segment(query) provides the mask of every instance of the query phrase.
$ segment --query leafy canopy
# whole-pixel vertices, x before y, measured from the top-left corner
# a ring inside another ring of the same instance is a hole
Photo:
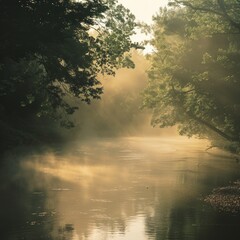
[[[0,115],[10,118],[31,116],[32,117],[44,117],[61,118],[63,113],[72,114],[77,108],[66,101],[66,96],[74,96],[89,104],[92,99],[98,99],[103,91],[101,84],[98,78],[98,74],[114,74],[115,70],[121,67],[135,67],[130,58],[129,50],[133,47],[137,48],[139,46],[130,40],[136,26],[135,19],[129,10],[118,4],[116,0],[84,0],[80,1],[66,0],[0,0],[0,26],[1,30],[0,39]]]
[[[152,63],[151,69],[149,72],[149,79],[148,86],[144,93],[144,101],[143,105],[153,110],[153,115],[152,124],[163,127],[178,125],[180,133],[189,136],[198,136],[214,139],[220,136],[226,140],[240,142],[240,136],[240,58],[240,2],[236,0],[222,1],[224,0],[210,1],[196,0],[176,1],[169,4],[173,7],[166,9],[161,9],[158,15],[154,19],[154,24],[151,29],[154,37],[151,42],[155,50],[149,57]]]

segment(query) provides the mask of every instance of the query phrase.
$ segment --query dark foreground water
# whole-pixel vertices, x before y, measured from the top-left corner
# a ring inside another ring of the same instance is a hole
[[[210,192],[212,188],[222,185],[226,185],[240,177],[240,166],[232,159],[219,153],[205,152],[206,143],[192,142],[183,138],[176,139],[166,138],[123,138],[119,139],[97,139],[85,142],[72,142],[67,149],[59,146],[41,153],[21,154],[19,152],[10,154],[5,161],[1,163],[0,178],[0,240],[7,240],[124,240],[211,240],[225,240],[240,239],[240,216],[231,216],[216,212],[202,201],[203,197]]]

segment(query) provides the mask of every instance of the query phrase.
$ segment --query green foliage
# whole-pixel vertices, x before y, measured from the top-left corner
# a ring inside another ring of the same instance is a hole
[[[16,122],[16,118],[44,118],[61,119],[61,124],[71,128],[72,124],[64,118],[64,115],[73,113],[78,107],[69,105],[66,101],[66,97],[73,96],[87,103],[94,99],[99,99],[103,91],[101,84],[98,78],[99,74],[107,74],[114,75],[116,69],[123,67],[135,67],[130,58],[129,50],[133,47],[137,48],[138,44],[131,42],[130,37],[134,32],[136,25],[134,16],[115,0],[90,0],[86,1],[58,0],[0,0],[0,9],[1,13],[0,22],[1,31],[0,39],[0,115],[7,121],[11,120]]]
[[[178,125],[180,133],[189,136],[196,136],[214,139],[220,136],[229,141],[240,142],[240,83],[239,79],[240,73],[240,15],[239,13],[240,5],[239,1],[200,1],[176,1],[170,5],[174,7],[167,9],[161,9],[159,14],[154,19],[155,24],[152,26],[153,38],[150,43],[154,46],[155,52],[148,57],[153,64],[149,73],[149,82],[144,94],[145,97],[143,105],[153,110],[153,117],[152,124],[162,127]]]

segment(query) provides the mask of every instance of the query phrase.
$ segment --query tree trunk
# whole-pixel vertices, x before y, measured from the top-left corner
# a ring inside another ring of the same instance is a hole
[[[229,141],[237,141],[237,139],[232,136],[229,135],[225,133],[208,122],[198,117],[197,117],[190,113],[187,113],[188,116],[197,122],[205,126],[213,131],[222,137]]]

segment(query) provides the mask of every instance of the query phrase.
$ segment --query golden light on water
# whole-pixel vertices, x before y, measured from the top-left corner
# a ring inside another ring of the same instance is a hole
[[[53,213],[52,218],[52,233],[55,238],[66,236],[71,240],[79,240],[86,239],[91,240],[102,239],[106,240],[119,239],[133,240],[137,236],[140,240],[150,239],[156,235],[146,223],[153,221],[164,236],[170,234],[165,227],[171,225],[175,218],[171,217],[175,210],[191,203],[192,199],[197,198],[204,187],[203,181],[206,176],[216,179],[215,168],[218,173],[232,171],[231,164],[227,166],[225,161],[215,167],[214,156],[204,151],[207,145],[206,141],[195,140],[179,137],[143,137],[129,137],[127,138],[96,138],[70,144],[68,148],[60,148],[56,151],[49,150],[44,153],[31,156],[22,163],[22,171],[31,182],[28,182],[29,188],[35,198],[44,200],[42,210],[37,209],[33,212],[34,216],[48,216]],[[58,228],[65,229],[69,228],[74,230],[64,232]],[[35,219],[31,224],[37,224],[40,219]],[[183,222],[187,227],[192,222]],[[191,232],[191,227],[187,229]]]
[[[38,172],[58,178],[64,181],[72,183],[87,188],[92,184],[97,183],[107,184],[116,183],[119,179],[126,180],[139,174],[137,165],[133,172],[125,167],[125,163],[133,161],[134,163],[139,162],[140,166],[144,164],[150,169],[140,170],[142,171],[152,171],[153,166],[165,161],[165,156],[168,156],[168,160],[174,160],[176,156],[186,158],[195,151],[206,148],[208,142],[206,141],[194,139],[189,139],[182,137],[159,138],[155,137],[147,137],[143,138],[139,137],[130,137],[126,138],[113,139],[109,141],[99,140],[94,140],[89,147],[83,147],[83,150],[70,155],[71,150],[66,150],[66,155],[59,155],[52,152],[42,155],[37,155],[24,162],[24,168],[29,168]],[[144,182],[154,181],[154,175],[139,175],[137,178],[144,178]],[[115,143],[118,142],[123,145],[116,149]],[[105,150],[98,152],[99,148]],[[151,161],[147,162],[150,157]],[[79,146],[81,148],[81,142]]]
[[[6,152],[0,156],[1,224],[0,239],[7,240],[25,239],[34,240],[42,239],[65,240],[180,240],[211,239],[226,240],[237,234],[236,239],[240,239],[239,220],[240,204],[238,198],[240,186],[239,172],[239,118],[238,75],[238,44],[239,21],[233,22],[240,16],[227,1],[215,1],[211,6],[203,1],[182,1],[179,6],[166,7],[169,0],[117,0],[133,13],[132,15],[120,6],[114,6],[115,0],[110,2],[108,10],[101,1],[75,0],[85,4],[76,4],[66,1],[18,1],[16,8],[20,12],[9,22],[4,17],[13,14],[11,3],[4,5],[2,22],[3,30],[2,45],[3,55],[0,70],[3,81],[0,87],[0,106],[2,137],[4,141],[0,148]],[[135,25],[133,14],[137,21],[145,23],[147,35],[136,29],[136,34],[128,39]],[[145,49],[132,49],[139,42],[152,39]],[[209,141],[182,137],[179,133],[194,136],[208,137]],[[226,213],[226,208],[233,209],[231,219]],[[58,25],[53,19],[64,19]],[[13,42],[8,40],[9,36],[16,36]],[[214,147],[228,149],[228,153]],[[227,14],[232,18],[221,18]],[[40,34],[32,34],[37,29]],[[66,124],[66,129],[58,126]],[[114,69],[124,65],[126,68]],[[208,10],[209,5],[214,11]]]

